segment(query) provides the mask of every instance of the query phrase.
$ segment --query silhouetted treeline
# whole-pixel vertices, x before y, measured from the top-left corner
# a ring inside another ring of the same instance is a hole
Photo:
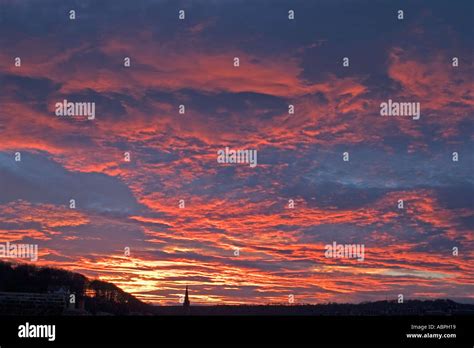
[[[80,274],[64,270],[46,267],[38,267],[27,264],[20,264],[18,265],[4,262],[0,262],[0,292],[48,293],[57,291],[61,288],[75,295],[77,302],[83,301],[85,310],[93,314],[104,312],[117,315],[136,314],[144,314],[152,312],[152,306],[144,303],[133,296],[125,292],[112,283],[96,280],[90,280],[86,277]]]
[[[439,299],[437,300],[408,300],[403,303],[399,303],[396,301],[384,301],[370,302],[355,304],[334,303],[310,305],[227,305],[203,306],[191,306],[189,314],[201,316],[224,315],[224,316],[233,315],[253,316],[266,315],[305,316],[397,316],[415,315],[417,316],[424,315],[474,315],[474,304],[462,304],[446,299]],[[157,306],[155,310],[155,315],[178,315],[182,314],[182,307],[178,306]]]

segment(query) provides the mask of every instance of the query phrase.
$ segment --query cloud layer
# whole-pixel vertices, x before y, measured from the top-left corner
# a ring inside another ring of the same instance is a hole
[[[474,298],[474,247],[472,123],[474,114],[471,18],[473,4],[463,3],[454,7],[442,1],[403,3],[405,20],[397,20],[397,6],[371,2],[243,1],[148,1],[138,4],[128,1],[2,1],[0,16],[0,211],[0,241],[38,243],[41,264],[70,269],[114,283],[144,300],[159,304],[176,304],[186,284],[190,286],[193,304],[286,302],[291,294],[296,302],[373,301],[403,295],[407,298]],[[96,120],[89,121],[55,116],[54,104],[64,100],[96,103]],[[389,100],[421,103],[421,119],[380,117],[380,103]],[[217,151],[226,147],[258,150],[258,166],[218,164]],[[332,243],[365,244],[365,261],[325,258],[325,246]],[[178,20],[178,9],[186,10],[186,20]],[[76,20],[69,20],[69,10],[76,10]],[[295,10],[295,20],[288,20],[289,9]],[[130,57],[131,67],[124,67],[124,57]],[[344,56],[350,59],[349,67],[342,66]],[[344,151],[350,154],[349,162],[342,161]],[[295,114],[288,114],[288,105],[294,105]],[[239,57],[240,67],[234,67],[234,57]],[[453,56],[459,59],[459,66],[453,67]],[[179,105],[185,105],[185,114],[179,114]],[[124,152],[130,152],[130,162],[124,160]],[[459,161],[453,162],[453,151],[459,154]],[[76,209],[70,209],[70,200],[75,199]],[[15,57],[21,58],[21,66],[15,66]],[[22,161],[14,161],[18,151]],[[123,255],[127,246],[131,256]]]

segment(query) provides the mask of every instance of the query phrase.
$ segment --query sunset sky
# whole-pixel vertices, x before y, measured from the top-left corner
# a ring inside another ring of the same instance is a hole
[[[287,302],[291,294],[297,303],[354,302],[404,298],[437,298],[474,299],[474,182],[473,127],[474,105],[473,27],[474,3],[469,1],[232,0],[160,1],[28,1],[0,0],[0,243],[38,243],[40,258],[35,264],[64,268],[112,283],[150,303],[176,305],[189,284],[191,304],[257,304]],[[95,102],[96,120],[55,116],[55,103],[64,101]],[[389,100],[421,103],[421,118],[380,116],[380,104]],[[325,258],[325,246],[334,242],[365,245],[365,260]],[[217,151],[225,148],[258,150],[258,165],[217,163]],[[343,67],[343,56],[350,58],[350,67]],[[69,209],[69,199],[76,199],[76,209]],[[69,10],[76,10],[76,20],[69,19]],[[178,114],[179,104],[185,105],[186,114]],[[178,19],[179,9],[185,10],[185,20]],[[453,68],[452,57],[459,57],[459,66]],[[124,57],[130,57],[131,67],[124,67]],[[459,153],[459,162],[452,161],[452,152]],[[295,20],[287,19],[290,10],[295,10]],[[404,20],[396,19],[399,10],[404,10]],[[288,114],[289,104],[295,105],[295,114]],[[131,162],[124,161],[124,152],[130,152]],[[15,162],[15,152],[21,152],[21,162]],[[397,207],[398,199],[404,200],[404,210]],[[345,151],[351,156],[348,162],[342,160]],[[240,67],[234,67],[234,58],[239,57]],[[15,57],[21,58],[21,66],[15,66]],[[182,198],[186,208],[177,206]]]

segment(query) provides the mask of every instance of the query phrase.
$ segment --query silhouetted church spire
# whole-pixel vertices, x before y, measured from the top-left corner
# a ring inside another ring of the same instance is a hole
[[[188,290],[188,286],[186,286],[185,296],[183,304],[184,307],[188,308],[190,305]]]

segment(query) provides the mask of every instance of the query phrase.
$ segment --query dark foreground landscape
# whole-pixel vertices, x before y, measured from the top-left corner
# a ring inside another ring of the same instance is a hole
[[[355,304],[337,303],[319,304],[315,305],[303,304],[230,305],[198,306],[187,305],[181,306],[156,306],[145,303],[125,292],[113,284],[97,280],[91,280],[80,274],[53,268],[18,265],[0,262],[0,315],[54,315],[79,316],[164,315],[189,315],[193,316],[232,315],[331,316],[355,316],[454,315],[474,315],[474,304],[463,304],[447,299],[425,300],[407,300],[402,303],[395,301],[380,301]]]

